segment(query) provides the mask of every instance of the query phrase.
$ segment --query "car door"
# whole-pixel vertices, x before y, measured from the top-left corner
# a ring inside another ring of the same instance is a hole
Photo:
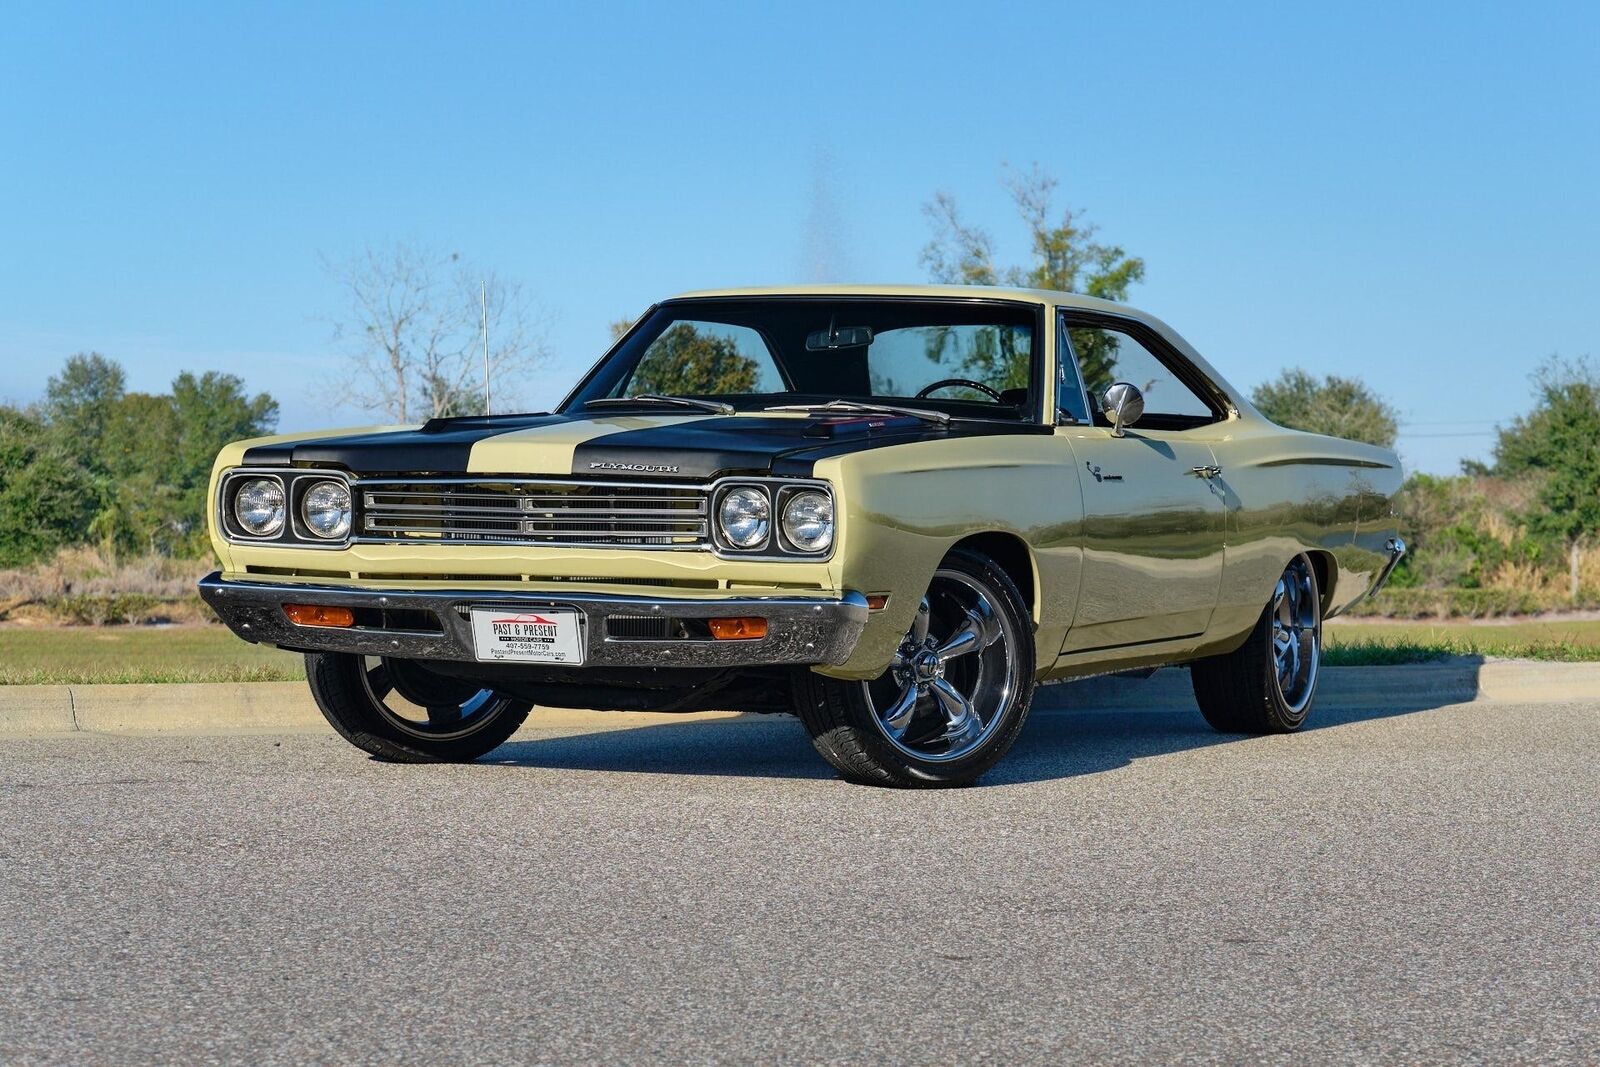
[[[1194,379],[1182,357],[1166,348],[1152,329],[1120,318],[1063,312],[1058,324],[1058,355],[1064,376],[1077,371],[1079,383],[1063,383],[1059,436],[1065,438],[1073,454],[1083,497],[1082,578],[1075,616],[1062,649],[1063,654],[1178,639],[1203,634],[1217,605],[1223,566],[1227,507],[1214,479],[1215,454],[1196,431],[1224,417],[1218,405]],[[1115,381],[1130,381],[1145,395],[1145,415],[1118,435],[1096,399]]]

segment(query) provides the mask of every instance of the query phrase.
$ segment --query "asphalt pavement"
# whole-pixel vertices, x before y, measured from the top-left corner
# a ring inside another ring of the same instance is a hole
[[[92,734],[0,740],[0,1062],[822,1062],[1095,1061],[1122,1062],[1595,1062],[1600,1056],[1600,703],[1471,703],[1404,712],[1326,711],[1300,736],[1245,739],[1217,736],[1191,711],[1071,711],[1070,688],[1048,690],[1015,751],[977,788],[896,793],[833,780],[792,719],[734,719],[593,732],[530,729],[479,766],[403,767],[375,763],[329,734],[119,737]]]

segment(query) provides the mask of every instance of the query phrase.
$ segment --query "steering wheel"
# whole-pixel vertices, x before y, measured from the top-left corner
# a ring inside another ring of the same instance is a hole
[[[922,388],[915,394],[915,398],[923,398],[940,389],[955,386],[966,387],[985,394],[998,403],[1005,403],[999,392],[982,383],[968,379],[958,378],[947,378],[932,383]]]

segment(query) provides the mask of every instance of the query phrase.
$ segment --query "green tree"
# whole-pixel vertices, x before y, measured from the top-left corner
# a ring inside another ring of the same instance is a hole
[[[198,376],[190,372],[180,373],[173,381],[171,394],[178,434],[177,451],[180,461],[180,484],[185,488],[206,483],[217,452],[226,444],[232,441],[271,433],[277,425],[279,410],[276,400],[266,393],[247,395],[241,379],[234,375],[208,370]]]
[[[1355,440],[1392,448],[1397,436],[1398,423],[1396,411],[1359,379],[1328,375],[1319,381],[1301,368],[1285,370],[1276,380],[1258,386],[1251,394],[1252,403],[1267,417],[1286,427]]]
[[[1600,371],[1586,358],[1567,360],[1552,356],[1533,375],[1537,398],[1534,409],[1499,431],[1495,451],[1495,471],[1502,476],[1537,476],[1540,480],[1537,504],[1525,517],[1531,530],[1562,541],[1568,552],[1571,596],[1577,599],[1583,542],[1600,531]]]
[[[275,399],[265,393],[247,395],[241,378],[227,373],[208,371],[198,375],[191,372],[180,373],[172,383],[171,400],[176,436],[171,445],[176,464],[164,482],[173,492],[175,506],[167,516],[165,525],[173,534],[194,546],[200,545],[211,468],[219,450],[231,441],[270,434],[277,426],[279,407]],[[152,537],[148,529],[143,532],[147,540]]]
[[[142,393],[127,393],[108,410],[106,420],[100,431],[102,446],[98,460],[103,469],[115,479],[124,480],[147,474],[157,481],[174,480],[182,463],[174,445],[179,438],[177,413],[171,396]]]
[[[1024,173],[1007,169],[1003,179],[1029,239],[1030,258],[1027,264],[1002,267],[995,263],[993,238],[987,230],[965,223],[951,194],[939,192],[923,207],[934,233],[920,259],[933,281],[950,284],[1005,285],[1081,294],[1116,302],[1125,301],[1132,286],[1145,278],[1144,259],[1128,255],[1121,246],[1096,241],[1097,229],[1071,208],[1056,212],[1053,203],[1060,182],[1037,164]],[[1094,330],[1074,339],[1074,349],[1087,383],[1109,382],[1109,369],[1115,359],[1114,336]],[[991,383],[1015,378],[1014,367],[984,365],[984,359],[1005,358],[1005,351],[979,353],[965,374]],[[930,358],[938,358],[939,352],[930,350]]]
[[[680,323],[670,328],[652,342],[635,371],[627,390],[632,394],[648,393],[666,395],[722,395],[754,392],[758,384],[759,368],[755,361],[740,354],[736,340],[703,334],[687,323]]]
[[[60,374],[50,379],[42,411],[45,421],[37,427],[39,446],[16,461],[33,472],[16,483],[27,486],[29,478],[43,479],[40,491],[70,483],[77,502],[69,509],[58,493],[46,519],[55,533],[37,543],[76,543],[95,539],[107,547],[144,551],[202,551],[205,501],[211,466],[218,451],[230,441],[271,433],[278,420],[278,404],[267,394],[248,395],[239,377],[219,372],[179,373],[168,394],[127,393],[122,367],[98,354],[71,356]]]
[[[101,497],[96,478],[79,464],[76,456],[48,431],[45,423],[34,414],[0,406],[0,565],[20,565],[45,557],[59,547],[82,541]]]
[[[71,355],[59,374],[48,378],[44,409],[50,424],[68,446],[90,469],[101,469],[102,437],[113,410],[125,395],[125,374],[120,365],[96,352]]]

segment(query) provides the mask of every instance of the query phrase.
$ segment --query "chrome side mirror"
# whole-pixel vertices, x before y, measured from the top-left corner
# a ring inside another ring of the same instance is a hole
[[[1123,437],[1125,427],[1134,425],[1143,416],[1145,404],[1141,391],[1135,386],[1126,382],[1117,382],[1107,389],[1102,400],[1103,409],[1113,422],[1113,436]]]

